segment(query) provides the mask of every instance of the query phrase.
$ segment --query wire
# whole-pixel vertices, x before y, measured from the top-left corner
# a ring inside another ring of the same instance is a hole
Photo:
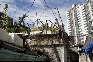
[[[59,20],[60,18],[62,23],[63,22],[60,15],[58,8],[56,8],[59,15]]]
[[[58,8],[56,7],[57,8],[53,8],[57,10],[59,16],[59,20],[60,18],[62,23],[63,22],[61,18],[62,18],[60,15]],[[47,5],[46,0],[44,0],[45,3],[47,8],[50,9],[52,9]],[[56,18],[55,15],[57,13],[53,12],[53,9],[52,12],[55,18]]]
[[[35,0],[34,0],[31,6],[29,7],[32,8],[35,2]]]
[[[50,9],[51,9],[47,4],[45,0],[44,0],[44,4],[45,3],[47,8]]]

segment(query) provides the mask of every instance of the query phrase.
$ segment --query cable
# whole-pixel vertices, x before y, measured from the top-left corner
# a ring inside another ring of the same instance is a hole
[[[62,23],[63,22],[60,15],[58,8],[56,8],[59,15],[59,20],[60,18]]]
[[[51,9],[47,4],[45,0],[44,0],[44,4],[45,3],[47,8],[50,9]]]
[[[29,7],[32,8],[35,2],[35,0],[34,0],[31,6]]]
[[[63,22],[60,15],[58,8],[57,7],[53,9],[56,9],[57,9],[58,14],[59,16],[59,20],[60,18],[62,23]],[[44,0],[45,4],[46,4],[47,8],[51,9],[47,4],[45,0]],[[53,10],[52,11],[52,12],[55,18],[56,18],[55,15],[57,13],[53,12]]]

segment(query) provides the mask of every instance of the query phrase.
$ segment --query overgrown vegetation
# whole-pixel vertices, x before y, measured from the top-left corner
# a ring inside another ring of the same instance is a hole
[[[8,9],[8,5],[6,3],[4,9],[3,7],[3,11],[2,16],[0,13],[0,19],[4,20],[2,21],[0,21],[0,28],[2,28],[6,30],[8,32],[15,32],[15,26],[17,26],[16,24],[14,27],[13,22],[13,18],[9,17],[7,14]],[[50,31],[54,32],[58,30],[59,30],[59,28],[55,28],[51,27],[48,26],[48,23],[44,24],[43,25],[43,26],[37,28],[31,29],[32,33],[34,31],[39,31],[37,30],[41,31],[46,30],[47,31],[51,30]],[[18,29],[17,32],[24,32],[24,33],[28,32],[28,29],[23,27],[24,26],[19,25],[21,26],[16,29]],[[26,15],[25,14],[23,18],[25,18]],[[29,29],[29,31],[30,31],[30,30]]]
[[[7,14],[8,8],[8,4],[5,4],[5,7],[3,9],[3,13],[0,14],[0,20],[1,18],[0,24],[0,28],[4,29],[8,32],[15,32],[14,29],[15,28],[13,24],[13,18],[9,17]],[[26,30],[24,27],[20,27],[19,29],[18,27],[18,32],[24,32],[25,34]]]

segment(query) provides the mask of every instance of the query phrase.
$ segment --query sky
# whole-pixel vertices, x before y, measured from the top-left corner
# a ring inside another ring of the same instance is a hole
[[[55,17],[59,19],[59,20],[60,24],[63,22],[65,26],[64,25],[65,29],[65,30],[68,34],[67,23],[66,12],[71,9],[73,3],[74,4],[81,4],[87,1],[85,0],[0,0],[0,5],[1,3],[0,7],[0,11],[3,11],[4,5],[4,4],[8,4],[8,11],[7,12],[9,16],[14,18],[14,21],[18,21],[19,17],[22,17],[24,13],[25,14],[29,15],[30,16],[25,19],[25,23],[29,23],[30,24],[36,20],[36,19],[40,19],[40,22],[41,20],[44,24],[46,21],[47,20],[52,20],[50,21],[55,22]],[[61,18],[60,20],[59,18],[59,15],[60,13]],[[61,23],[60,21],[62,18],[62,22]],[[58,9],[58,10],[56,9],[57,7]],[[36,14],[37,11],[37,16]],[[50,23],[49,21],[48,23]],[[59,10],[59,13],[58,12]]]

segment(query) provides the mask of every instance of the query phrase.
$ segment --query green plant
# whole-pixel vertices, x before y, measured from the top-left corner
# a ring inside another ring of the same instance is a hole
[[[3,14],[4,12],[4,15],[0,17],[4,20],[4,28],[7,28],[9,22],[7,14],[8,9],[7,11],[8,7],[8,4],[5,4],[5,7],[2,9],[4,9]]]
[[[6,28],[6,31],[11,33],[15,31],[14,30],[13,28]]]
[[[26,32],[26,29],[22,27],[20,27],[19,30],[19,32]]]

